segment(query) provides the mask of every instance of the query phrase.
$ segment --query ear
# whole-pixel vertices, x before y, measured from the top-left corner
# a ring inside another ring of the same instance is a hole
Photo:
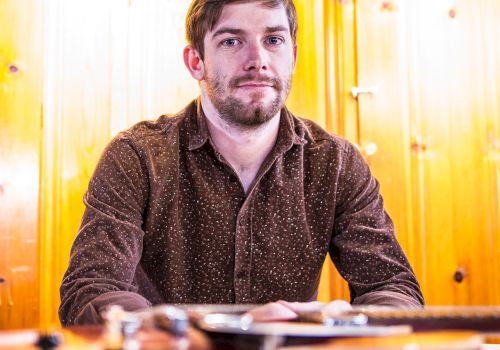
[[[184,62],[186,66],[193,78],[199,81],[203,80],[205,75],[204,68],[204,63],[199,54],[197,50],[192,47],[188,45],[184,49],[183,54]]]

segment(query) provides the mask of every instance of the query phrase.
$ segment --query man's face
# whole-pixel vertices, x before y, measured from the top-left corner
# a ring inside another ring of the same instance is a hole
[[[259,126],[277,115],[283,106],[290,90],[291,80],[296,58],[296,48],[292,40],[285,8],[281,6],[275,9],[266,7],[260,2],[256,2],[228,4],[224,7],[220,18],[213,30],[207,33],[204,40],[204,76],[201,82],[202,94],[206,95],[225,121],[236,126],[250,128]]]

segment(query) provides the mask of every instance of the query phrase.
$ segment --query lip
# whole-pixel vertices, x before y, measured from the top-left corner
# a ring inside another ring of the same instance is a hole
[[[273,85],[272,84],[262,83],[244,83],[246,84],[241,84],[236,87],[241,88],[264,88],[271,87],[272,89]]]

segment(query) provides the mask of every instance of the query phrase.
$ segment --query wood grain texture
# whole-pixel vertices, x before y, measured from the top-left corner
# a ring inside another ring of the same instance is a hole
[[[421,283],[427,302],[436,305],[443,304],[464,305],[497,304],[500,296],[498,258],[498,161],[497,157],[499,112],[498,65],[499,58],[498,25],[493,24],[500,14],[498,4],[491,1],[397,1],[385,2],[356,0],[358,85],[379,87],[375,95],[358,97],[360,141],[361,146],[373,142],[378,146],[378,152],[367,158],[375,175],[379,180],[388,211],[394,219],[398,237],[409,257]],[[463,276],[461,283],[455,280],[456,272]]]
[[[42,71],[36,60],[42,53],[41,37],[38,31],[41,22],[37,15],[41,4],[30,1],[0,1],[0,175],[0,275],[4,281],[0,286],[0,329],[18,327],[32,327],[38,323],[38,210],[40,137],[41,133],[42,81]]]
[[[295,1],[299,24],[299,29],[297,41],[298,45],[298,59],[293,78],[292,89],[286,105],[297,115],[311,119],[323,127],[327,127],[326,104],[326,65],[325,61],[326,57],[325,49],[324,26],[325,17],[324,12],[324,4],[322,0],[306,1],[303,0],[299,1]]]
[[[394,11],[385,11],[381,9],[381,2],[377,1],[360,0],[356,2],[357,44],[357,87],[374,89],[373,94],[361,94],[357,97],[359,127],[359,145],[377,179],[379,180],[385,206],[395,223],[395,227],[398,238],[403,247],[409,247],[414,236],[412,223],[413,215],[411,198],[410,135],[408,108],[409,104],[407,92],[405,88],[408,84],[408,53],[404,48],[405,43],[404,14],[400,7]],[[410,260],[414,261],[413,251],[408,248],[407,253]]]

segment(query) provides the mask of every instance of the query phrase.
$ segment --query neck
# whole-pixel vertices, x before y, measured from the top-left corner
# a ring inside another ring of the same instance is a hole
[[[230,124],[221,118],[219,114],[208,98],[201,98],[202,106],[206,119],[212,142],[217,150],[232,167],[238,176],[244,188],[245,192],[247,192],[263,162],[274,146],[278,133],[280,121],[280,114],[279,112],[269,121],[257,127],[249,127]]]

